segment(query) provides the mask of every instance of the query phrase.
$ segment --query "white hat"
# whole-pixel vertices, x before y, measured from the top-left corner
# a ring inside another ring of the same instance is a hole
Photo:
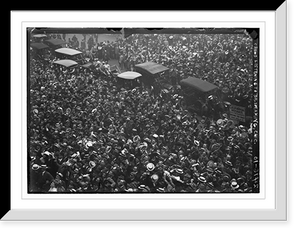
[[[36,171],[36,170],[40,169],[40,166],[38,164],[34,164],[33,166],[32,164],[32,170]]]
[[[90,167],[93,168],[97,165],[96,164],[94,161],[90,161],[89,164]]]
[[[111,146],[107,146],[106,149],[106,153],[109,153],[111,151],[112,147]]]
[[[136,142],[140,140],[140,137],[137,135],[133,137],[133,142]]]
[[[128,153],[128,150],[125,148],[121,150],[121,154],[126,155],[124,154]]]
[[[159,180],[157,179],[159,178],[157,174],[154,174],[150,177],[155,181]]]
[[[238,189],[239,187],[238,183],[236,181],[232,181],[231,184],[231,188],[234,189]]]
[[[206,181],[205,177],[201,176],[199,178],[200,182],[205,183]]]
[[[218,119],[216,123],[217,123],[218,126],[223,124],[223,120],[222,119]]]
[[[89,147],[93,146],[93,142],[92,141],[88,141],[86,144],[87,147]]]
[[[180,168],[175,168],[174,171],[179,174],[183,174],[183,170]]]
[[[156,166],[152,163],[148,163],[146,166],[149,171],[153,171],[155,167]]]

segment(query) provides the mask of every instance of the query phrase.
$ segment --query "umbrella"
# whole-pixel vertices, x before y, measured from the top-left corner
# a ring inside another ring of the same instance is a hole
[[[142,76],[140,73],[132,71],[128,71],[124,72],[120,74],[117,75],[118,77],[123,79],[132,80]]]

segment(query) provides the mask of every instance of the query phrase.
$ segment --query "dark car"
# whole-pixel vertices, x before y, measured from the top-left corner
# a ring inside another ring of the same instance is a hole
[[[207,81],[203,80],[199,78],[192,77],[188,77],[188,78],[181,80],[180,83],[182,91],[182,94],[184,97],[182,104],[186,106],[189,109],[201,115],[210,115],[214,116],[218,118],[220,112],[224,112],[224,103],[220,99],[220,92],[219,87]]]

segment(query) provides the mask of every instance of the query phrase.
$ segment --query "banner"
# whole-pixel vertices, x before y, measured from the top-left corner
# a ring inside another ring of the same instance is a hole
[[[247,108],[235,105],[231,105],[230,108],[230,119],[235,120],[242,122],[245,122],[245,109]]]

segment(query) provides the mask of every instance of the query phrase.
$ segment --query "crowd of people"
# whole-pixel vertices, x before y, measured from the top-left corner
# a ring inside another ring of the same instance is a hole
[[[150,35],[135,34],[125,39],[119,39],[114,42],[93,43],[89,50],[96,65],[86,68],[78,67],[70,69],[58,66],[49,61],[30,59],[28,131],[29,141],[29,192],[64,192],[68,193],[85,192],[89,193],[142,192],[160,193],[167,192],[190,192],[251,193],[253,180],[253,137],[252,126],[236,125],[225,112],[217,119],[213,119],[208,116],[199,116],[186,110],[181,104],[181,93],[178,87],[165,92],[161,90],[154,93],[152,87],[138,86],[131,89],[117,87],[116,79],[107,65],[108,59],[118,59],[122,70],[132,70],[135,64],[148,61],[154,61],[170,68],[168,78],[172,84],[177,84],[180,80],[189,76],[200,77],[218,86],[239,101],[244,99],[251,110],[253,94],[252,53],[253,47],[251,37],[242,34],[200,35],[168,35],[164,34]]]
[[[96,37],[92,36],[88,38],[89,51],[93,52],[93,56],[102,60],[117,59],[122,70],[133,70],[134,65],[148,61],[153,61],[170,68],[173,82],[177,83],[183,78],[188,76],[199,77],[217,85],[233,100],[248,106],[252,110],[253,96],[253,60],[252,56],[253,50],[253,43],[251,38],[241,34],[213,34],[209,35],[205,34],[187,34],[179,35],[157,34],[134,34],[125,39],[119,38],[115,41],[98,43]],[[83,42],[83,46],[79,49],[85,50],[86,46]]]

